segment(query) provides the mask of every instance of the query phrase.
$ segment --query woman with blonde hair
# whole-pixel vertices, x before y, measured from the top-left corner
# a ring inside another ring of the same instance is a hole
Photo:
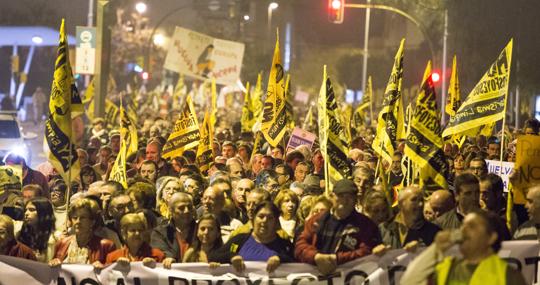
[[[173,194],[177,192],[182,192],[183,188],[180,182],[179,178],[171,176],[163,176],[158,179],[156,183],[157,189],[157,202],[156,209],[159,214],[167,219],[170,218],[170,213],[168,207],[168,203]]]

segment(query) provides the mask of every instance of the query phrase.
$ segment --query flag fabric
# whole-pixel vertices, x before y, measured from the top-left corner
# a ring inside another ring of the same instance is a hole
[[[65,29],[64,19],[62,21],[60,29],[59,44],[57,51],[57,58],[55,64],[54,78],[52,83],[49,107],[49,115],[45,123],[45,138],[44,142],[49,162],[50,162],[67,183],[68,183],[78,176],[80,169],[79,161],[72,137],[72,119],[74,111],[81,112],[82,103],[76,87],[69,60],[69,51]]]
[[[252,128],[253,133],[256,133],[260,131],[261,127],[262,118],[263,110],[263,97],[264,93],[262,89],[262,74],[260,73],[258,74],[257,83],[255,89],[252,96],[250,96],[252,100],[252,105],[254,113],[255,122]]]
[[[420,174],[420,185],[425,185],[428,189],[437,188],[447,189],[448,187],[446,180],[448,173],[448,167],[443,148],[444,143],[441,135],[442,129],[440,122],[440,115],[438,111],[434,84],[431,77],[431,62],[429,61],[426,67],[422,83],[421,89],[416,101],[416,106],[412,117],[404,151],[405,154],[417,168]],[[430,187],[435,185],[439,187]]]
[[[338,118],[338,106],[331,81],[326,72],[326,65],[324,68],[323,81],[319,95],[319,138],[322,152],[325,158],[325,162],[327,169],[325,176],[325,180],[327,184],[327,191],[330,191],[334,183],[344,178],[349,178],[351,171],[351,167],[348,161],[348,147],[350,142],[345,141],[345,130]]]
[[[281,63],[279,44],[279,38],[277,38],[267,88],[267,97],[264,104],[261,125],[261,131],[266,139],[273,147],[278,145],[284,136],[287,129],[287,122],[285,90],[285,79],[283,67]]]
[[[367,121],[368,115],[371,110],[371,103],[373,95],[372,86],[372,81],[371,76],[369,76],[365,92],[363,96],[361,101],[355,110],[353,116],[353,127],[357,130],[363,125],[367,125]]]
[[[506,109],[506,101],[510,76],[513,39],[508,44],[488,70],[473,89],[454,116],[450,118],[450,120],[446,128],[443,132],[443,137],[447,137],[455,134],[474,135],[477,133],[479,128],[487,123],[495,122],[504,118]]]
[[[313,110],[313,105],[310,105],[307,113],[302,126],[302,129],[306,130],[310,130],[313,126],[313,113],[312,108]]]
[[[249,81],[246,86],[246,91],[244,97],[244,102],[242,110],[241,121],[241,128],[243,132],[247,132],[251,131],[255,122],[255,119],[253,105],[253,101],[251,98],[250,86]]]
[[[136,122],[132,120],[123,107],[123,105],[121,102],[120,109],[120,119],[121,125],[120,129],[121,139],[127,145],[125,157],[137,152],[138,148],[138,135]]]
[[[400,139],[404,133],[403,113],[403,109],[401,101],[402,93],[403,67],[403,55],[404,39],[403,39],[396,54],[392,71],[386,89],[383,101],[383,105],[378,117],[378,122],[376,134],[372,146],[374,150],[382,159],[391,164],[393,155],[396,148],[398,139]]]
[[[109,181],[114,181],[119,182],[126,190],[128,187],[127,180],[126,167],[127,145],[127,141],[123,139],[121,141],[121,146],[117,157],[109,175]]]
[[[200,140],[200,136],[199,126],[193,104],[190,96],[187,96],[185,104],[180,116],[176,122],[173,131],[168,138],[163,148],[162,153],[162,158],[171,158],[182,155],[185,150],[197,147]]]
[[[449,85],[448,96],[445,108],[446,113],[451,117],[454,117],[459,108],[461,104],[461,98],[459,82],[458,78],[457,63],[457,59],[454,55],[451,74]]]
[[[210,130],[210,113],[206,110],[202,126],[200,130],[200,139],[198,147],[196,156],[196,160],[199,166],[199,168],[204,174],[208,170],[213,162],[213,134]]]
[[[295,122],[293,114],[293,96],[291,90],[291,86],[290,77],[289,73],[287,76],[285,88],[285,99],[286,97],[285,103],[285,107],[287,119],[287,125],[289,130],[292,131],[295,127]]]

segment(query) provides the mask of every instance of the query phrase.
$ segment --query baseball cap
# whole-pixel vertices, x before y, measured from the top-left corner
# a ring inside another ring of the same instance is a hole
[[[357,193],[357,189],[356,186],[351,180],[347,179],[342,179],[335,183],[333,190],[334,193],[337,194],[348,193],[355,194]]]

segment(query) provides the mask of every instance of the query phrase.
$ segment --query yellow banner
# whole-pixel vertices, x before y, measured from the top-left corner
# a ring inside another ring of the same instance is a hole
[[[324,176],[327,183],[328,191],[331,190],[334,183],[342,179],[350,176],[351,171],[347,156],[348,154],[350,141],[346,141],[346,136],[344,127],[340,123],[338,116],[338,107],[332,84],[330,79],[327,75],[325,65],[323,77],[323,85],[321,86],[319,104],[323,104],[320,110],[319,117],[319,130],[323,130],[319,136],[321,150],[325,157],[325,161],[327,169],[327,175]]]
[[[403,49],[405,40],[402,39],[398,50],[396,54],[392,71],[386,89],[383,101],[383,105],[378,117],[378,122],[376,136],[372,144],[374,151],[384,160],[390,164],[392,161],[392,157],[396,148],[397,141],[404,135],[403,108],[401,101],[402,93],[403,67]]]
[[[121,142],[121,147],[117,156],[114,164],[111,170],[111,172],[109,176],[109,180],[119,182],[126,190],[128,186],[127,182],[126,167],[126,155],[127,151],[126,142],[127,141],[123,140]]]
[[[257,83],[255,89],[252,96],[251,97],[252,101],[252,105],[254,113],[255,122],[252,128],[253,133],[257,133],[261,128],[263,109],[263,97],[264,93],[262,89],[262,74],[260,73],[258,74]]]
[[[287,125],[289,130],[292,131],[295,127],[295,123],[293,113],[293,96],[291,90],[291,86],[290,77],[289,73],[287,76],[285,88],[285,99],[286,97],[285,104],[285,108],[287,119]]]
[[[506,101],[510,76],[512,51],[513,39],[508,44],[474,88],[460,107],[455,116],[451,117],[449,123],[443,133],[443,137],[447,137],[456,134],[467,134],[476,133],[477,128],[484,125],[489,122],[496,122],[504,117],[506,108]]]
[[[429,186],[436,184],[440,188],[447,189],[447,184],[446,179],[448,172],[448,167],[443,148],[443,140],[441,136],[442,129],[440,123],[440,118],[437,106],[435,88],[431,76],[431,62],[429,61],[426,67],[421,88],[420,93],[417,97],[415,110],[412,117],[404,151],[405,155],[411,159],[413,164],[418,166],[420,175],[421,185],[425,185],[431,188],[438,188]]]
[[[267,88],[267,97],[265,102],[262,116],[261,131],[268,142],[273,146],[277,146],[285,134],[287,127],[286,109],[285,86],[285,79],[283,67],[281,63],[279,44],[279,38],[277,38]]]
[[[213,135],[210,131],[210,115],[208,111],[205,114],[202,126],[200,130],[200,139],[197,151],[196,159],[200,169],[204,174],[208,170],[213,162]]]
[[[120,114],[121,126],[120,131],[122,140],[128,145],[126,153],[126,157],[130,155],[137,152],[138,148],[138,136],[136,123],[132,121],[123,108],[123,104],[121,104],[120,109]]]
[[[458,76],[457,63],[457,59],[454,55],[451,74],[448,92],[448,96],[445,108],[446,113],[451,117],[455,116],[455,115],[459,108],[461,104],[461,96]]]
[[[67,183],[79,175],[80,167],[75,145],[72,138],[72,118],[83,112],[82,105],[75,83],[69,61],[69,50],[65,31],[64,20],[62,20],[60,30],[59,43],[55,65],[54,78],[52,83],[49,107],[49,116],[46,121],[45,126],[45,138],[44,143],[46,147],[47,151],[48,160],[61,175]]]
[[[181,156],[184,151],[198,146],[200,137],[199,125],[190,95],[186,99],[186,103],[183,110],[175,124],[174,129],[163,148],[162,153],[162,158],[172,158],[177,156]]]

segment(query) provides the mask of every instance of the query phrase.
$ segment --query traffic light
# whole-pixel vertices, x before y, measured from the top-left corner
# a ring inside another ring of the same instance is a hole
[[[435,83],[439,82],[440,78],[440,74],[437,72],[433,72],[431,75],[432,82]]]
[[[345,0],[327,0],[328,2],[328,20],[333,23],[335,24],[339,24],[343,23],[344,19]]]

